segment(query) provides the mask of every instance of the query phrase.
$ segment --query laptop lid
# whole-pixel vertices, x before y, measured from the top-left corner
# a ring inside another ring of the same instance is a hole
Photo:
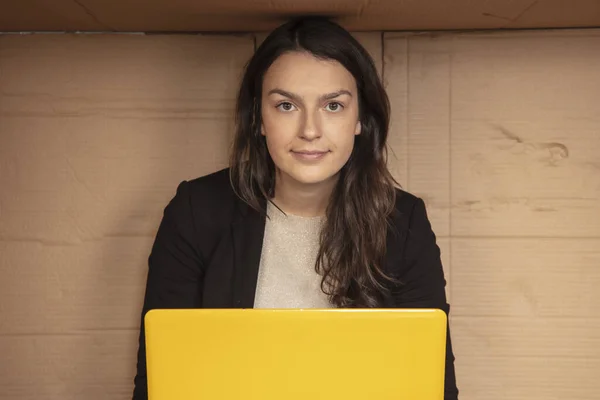
[[[443,400],[446,330],[446,316],[443,311],[430,309],[388,309],[266,310],[262,309],[230,310],[190,309],[186,310],[151,310],[145,317],[149,400],[243,400],[303,400],[324,399],[331,400],[398,399]]]

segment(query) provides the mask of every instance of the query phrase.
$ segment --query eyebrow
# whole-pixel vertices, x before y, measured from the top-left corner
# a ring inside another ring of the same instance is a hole
[[[350,91],[343,89],[330,93],[320,96],[320,101],[326,100],[330,100],[338,97],[342,95],[347,95],[352,97],[352,93]],[[297,101],[301,101],[300,96],[290,92],[280,89],[276,88],[269,91],[268,95],[278,94],[283,96]]]

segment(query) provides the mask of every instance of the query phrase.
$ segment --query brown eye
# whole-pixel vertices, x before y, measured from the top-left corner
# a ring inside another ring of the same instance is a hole
[[[292,103],[288,102],[282,102],[276,107],[282,111],[286,112],[293,111],[295,107],[294,106]]]
[[[331,102],[333,103],[329,103],[326,107],[328,111],[334,112],[338,112],[342,110],[343,108],[342,104],[341,104],[337,102]]]

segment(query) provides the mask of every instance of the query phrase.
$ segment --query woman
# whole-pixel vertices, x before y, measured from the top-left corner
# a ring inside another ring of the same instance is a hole
[[[236,113],[237,123],[230,168],[180,184],[176,194],[166,208],[149,259],[149,269],[143,314],[154,308],[292,308],[355,307],[438,308],[448,312],[440,253],[422,200],[397,188],[386,166],[386,144],[389,120],[389,102],[370,56],[350,34],[336,24],[320,18],[300,18],[283,25],[271,33],[256,51],[246,68],[238,97]],[[133,399],[147,398],[143,317]],[[457,399],[452,348],[448,339],[445,390],[445,400]]]

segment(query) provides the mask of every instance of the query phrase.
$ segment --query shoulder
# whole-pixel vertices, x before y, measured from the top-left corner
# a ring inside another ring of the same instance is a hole
[[[237,197],[231,185],[229,173],[229,168],[227,168],[190,180],[186,181],[192,206],[201,206],[206,210],[211,212],[215,210],[223,207],[234,203]]]
[[[398,188],[397,193],[395,213],[391,216],[391,230],[388,245],[388,257],[393,263],[394,275],[399,276],[401,280],[407,283],[426,275],[431,275],[431,280],[437,282],[441,272],[440,250],[437,244],[437,240],[428,216],[425,203],[421,198]]]
[[[399,257],[404,261],[417,256],[425,251],[437,251],[436,237],[429,219],[425,203],[423,199],[413,194],[397,188],[396,195],[396,204],[394,212],[390,217],[390,229],[388,237],[388,248],[391,256]]]
[[[229,180],[229,169],[225,169],[193,179],[181,181],[177,186],[176,191],[164,209],[161,225],[165,227],[163,235],[170,234],[169,240],[184,241],[191,244],[201,255],[210,254],[211,250],[233,221],[238,202]]]
[[[428,222],[425,203],[421,198],[407,191],[397,188],[396,189],[396,200],[394,214],[391,216],[392,224],[396,229],[405,234],[408,232],[409,228],[414,227],[415,224],[419,225]]]
[[[183,181],[178,184],[175,194],[167,206],[166,211],[177,216],[190,219],[194,222],[196,226],[200,226],[204,229],[212,227],[218,227],[228,223],[232,219],[237,203],[237,197],[230,183],[229,176],[229,169],[227,168],[203,176],[188,180]]]

